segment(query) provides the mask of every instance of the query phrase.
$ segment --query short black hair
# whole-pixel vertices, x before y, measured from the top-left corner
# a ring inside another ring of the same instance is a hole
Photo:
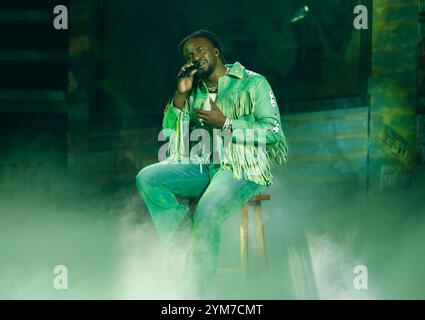
[[[178,45],[178,49],[181,54],[183,54],[183,49],[185,44],[190,40],[191,40],[195,38],[204,38],[210,41],[213,45],[213,46],[219,50],[222,61],[224,62],[223,47],[221,41],[217,35],[209,30],[202,29],[194,32],[188,35],[181,40]]]

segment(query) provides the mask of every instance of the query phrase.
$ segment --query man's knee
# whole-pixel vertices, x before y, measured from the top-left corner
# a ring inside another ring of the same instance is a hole
[[[152,166],[149,166],[145,167],[137,174],[136,179],[136,184],[139,189],[139,190],[143,190],[145,188],[153,182],[154,175]]]

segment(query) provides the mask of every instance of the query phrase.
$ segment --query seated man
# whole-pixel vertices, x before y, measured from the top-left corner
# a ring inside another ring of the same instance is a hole
[[[254,195],[261,193],[272,181],[270,166],[272,161],[280,163],[286,161],[287,147],[281,124],[279,109],[272,90],[266,78],[247,69],[239,63],[225,64],[221,43],[216,35],[206,30],[200,30],[182,39],[179,48],[187,62],[181,69],[177,81],[177,87],[173,97],[166,106],[163,122],[163,132],[169,140],[166,150],[166,159],[158,163],[143,168],[136,178],[138,189],[148,208],[159,235],[165,243],[170,242],[179,225],[188,216],[189,206],[180,203],[177,198],[200,198],[193,218],[191,260],[202,292],[206,292],[214,277],[220,245],[221,228],[223,220],[239,209]],[[199,143],[191,148],[185,139],[189,137]]]

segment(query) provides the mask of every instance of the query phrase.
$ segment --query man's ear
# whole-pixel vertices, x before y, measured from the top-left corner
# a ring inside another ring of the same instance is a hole
[[[216,56],[219,56],[219,50],[217,49],[214,50]]]

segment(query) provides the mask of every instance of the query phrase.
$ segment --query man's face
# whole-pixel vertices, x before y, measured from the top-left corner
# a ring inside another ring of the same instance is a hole
[[[207,39],[203,38],[195,38],[186,42],[183,48],[183,53],[184,57],[187,62],[191,62],[194,60],[198,60],[201,64],[200,68],[199,68],[197,73],[199,77],[203,79],[207,79],[214,71],[217,65],[218,57],[216,54],[215,49],[211,42]]]

